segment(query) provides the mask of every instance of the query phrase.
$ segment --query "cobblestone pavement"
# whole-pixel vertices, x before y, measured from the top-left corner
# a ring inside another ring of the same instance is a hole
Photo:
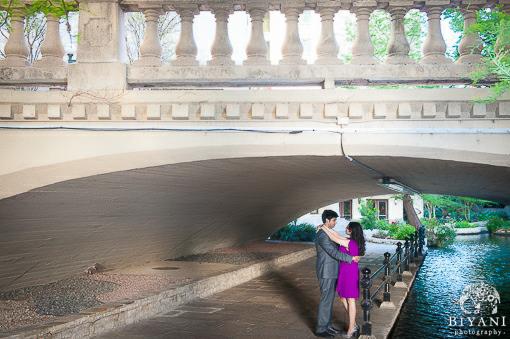
[[[315,274],[315,257],[258,278],[233,288],[179,307],[167,313],[104,335],[100,338],[238,338],[242,337],[263,338],[316,338],[313,334],[319,297],[318,283]],[[387,250],[392,250],[393,246],[370,244],[367,250],[369,254],[359,263],[361,267],[381,262],[383,253]],[[338,298],[334,306],[334,323],[340,327],[346,322],[345,312]],[[362,316],[359,308],[357,322],[361,324]]]

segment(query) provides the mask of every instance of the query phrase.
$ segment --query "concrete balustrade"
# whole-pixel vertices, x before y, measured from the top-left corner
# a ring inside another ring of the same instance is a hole
[[[39,85],[67,85],[72,90],[107,89],[126,89],[143,86],[176,86],[189,85],[214,86],[291,85],[312,84],[326,86],[323,82],[332,81],[337,84],[405,83],[468,83],[470,74],[481,59],[480,37],[465,33],[459,45],[459,60],[454,64],[444,55],[446,48],[440,25],[442,10],[456,5],[462,10],[466,27],[475,22],[476,10],[502,3],[506,12],[509,7],[508,0],[488,1],[437,0],[347,1],[340,2],[324,0],[311,3],[303,0],[210,1],[177,1],[165,0],[155,4],[144,1],[86,0],[80,2],[79,39],[77,57],[78,63],[66,69],[62,60],[63,50],[58,31],[58,19],[48,15],[46,36],[42,48],[42,59],[36,62],[37,70],[27,65],[27,47],[23,38],[24,10],[18,7],[13,12],[12,31],[5,47],[6,58],[0,62],[0,85],[34,84]],[[229,15],[234,11],[245,11],[249,14],[252,26],[246,50],[247,58],[242,65],[234,65],[227,26]],[[194,40],[193,19],[202,11],[212,11],[216,21],[216,32],[211,50],[212,58],[207,66],[197,66],[197,47]],[[306,65],[302,57],[303,49],[298,28],[299,16],[305,10],[314,10],[321,17],[321,30],[315,65]],[[268,49],[263,32],[263,21],[268,11],[281,11],[286,17],[286,30],[280,65],[269,65]],[[423,58],[418,63],[409,57],[409,44],[406,38],[403,22],[404,16],[413,8],[427,13],[428,27],[427,37],[423,46]],[[176,11],[181,19],[180,37],[175,50],[176,58],[168,64],[161,65],[161,44],[158,37],[158,17],[166,11]],[[126,65],[123,14],[131,11],[143,12],[146,22],[146,30],[140,49],[140,59],[132,65]],[[376,9],[386,10],[391,16],[391,33],[387,59],[382,63],[374,58],[368,23],[371,13]],[[349,10],[356,16],[357,36],[352,48],[352,63],[342,65],[338,57],[339,50],[345,51],[343,46],[338,46],[333,30],[335,14],[341,10]]]

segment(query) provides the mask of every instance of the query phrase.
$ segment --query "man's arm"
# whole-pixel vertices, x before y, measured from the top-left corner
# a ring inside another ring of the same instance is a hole
[[[332,244],[327,235],[324,231],[317,233],[318,241],[319,246],[329,255],[333,258],[338,261],[342,261],[350,263],[352,262],[352,258],[351,256],[341,252]]]

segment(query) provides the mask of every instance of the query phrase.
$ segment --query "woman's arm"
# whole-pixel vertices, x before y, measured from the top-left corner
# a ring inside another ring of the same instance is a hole
[[[322,227],[322,228],[331,240],[340,245],[344,247],[348,248],[348,246],[350,239],[343,237],[335,231],[330,229],[327,227]]]

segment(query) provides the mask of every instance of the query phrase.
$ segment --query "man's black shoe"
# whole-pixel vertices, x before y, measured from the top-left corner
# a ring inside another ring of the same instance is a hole
[[[326,331],[322,331],[324,332],[319,332],[314,334],[318,337],[330,338],[332,338],[336,335],[329,333],[331,332]]]
[[[328,331],[332,332],[336,334],[341,333],[339,332],[344,332],[339,329],[333,326],[330,326],[328,329]]]

